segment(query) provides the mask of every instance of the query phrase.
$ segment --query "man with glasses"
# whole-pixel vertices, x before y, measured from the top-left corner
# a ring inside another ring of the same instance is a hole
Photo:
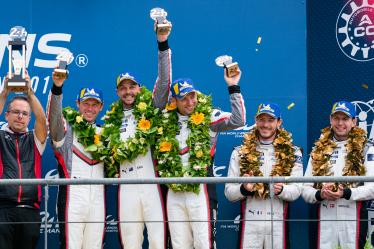
[[[27,90],[24,95],[17,96],[11,99],[6,107],[5,118],[7,123],[2,126],[0,130],[0,179],[24,179],[41,178],[41,156],[45,148],[45,143],[47,135],[46,117],[43,109],[39,101],[32,90],[30,82],[30,77],[26,75]],[[5,249],[22,248],[24,249],[35,248],[39,237],[40,219],[39,213],[41,194],[41,187],[36,185],[6,185],[0,186],[0,248]],[[0,114],[2,113],[7,97],[10,92],[8,88],[8,79],[6,76],[3,89],[0,94]],[[34,130],[28,130],[28,125],[31,119],[31,111],[35,116]]]

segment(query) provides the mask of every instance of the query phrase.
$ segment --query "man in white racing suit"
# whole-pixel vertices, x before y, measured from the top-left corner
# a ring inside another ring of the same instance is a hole
[[[186,191],[174,191],[169,187],[167,197],[167,212],[172,243],[173,248],[184,249],[207,249],[216,248],[215,235],[216,231],[215,224],[217,213],[217,202],[215,184],[200,184],[198,193]],[[191,151],[195,150],[193,143],[191,146],[187,144],[191,131],[188,127],[188,121],[193,113],[198,101],[198,93],[190,79],[178,79],[173,82],[171,89],[172,100],[176,102],[177,110],[179,131],[177,133],[176,138],[179,144],[179,155],[184,168],[192,167],[189,161]],[[246,120],[245,115],[246,113],[243,99],[240,90],[239,83],[241,72],[237,75],[229,78],[225,72],[224,77],[227,84],[230,97],[231,113],[222,111],[218,109],[213,109],[211,114],[209,127],[210,141],[210,157],[213,161],[219,131],[234,129],[243,126]],[[211,165],[207,165],[208,176],[213,176]],[[205,140],[200,142],[205,143]]]
[[[146,225],[149,245],[149,249],[163,249],[168,247],[166,217],[164,200],[160,185],[152,184],[133,185],[129,184],[124,184],[119,186],[118,193],[118,203],[119,229],[121,244],[124,249],[138,249],[142,247],[144,225]],[[123,73],[117,77],[117,94],[123,105],[123,113],[122,124],[120,130],[120,136],[122,141],[126,141],[126,139],[135,137],[138,122],[133,113],[135,100],[140,91],[140,85],[135,77],[129,73]],[[171,78],[171,50],[168,44],[168,37],[170,32],[163,34],[157,33],[158,49],[158,77],[155,84],[153,94],[153,105],[157,108],[163,109],[167,102]],[[120,166],[119,178],[153,178],[157,177],[157,172],[153,163],[150,144],[145,155],[138,155],[132,162],[124,161]]]
[[[364,248],[367,234],[367,221],[362,221],[367,217],[367,213],[364,200],[369,200],[374,198],[374,187],[373,183],[365,182],[364,184],[360,183],[325,183],[321,184],[305,183],[303,186],[303,191],[302,195],[305,201],[309,203],[318,203],[318,231],[317,248],[324,249],[338,248],[338,247],[350,249],[360,248]],[[339,176],[365,175],[370,176],[374,176],[374,148],[372,142],[366,142],[366,132],[360,128],[356,126],[356,114],[354,105],[346,101],[339,101],[334,104],[330,118],[330,127],[325,128],[322,132],[320,139],[316,142],[311,154],[305,176],[322,176],[326,175]],[[323,159],[322,153],[326,158],[325,162]],[[321,170],[327,166],[327,170]],[[352,157],[355,161],[351,161]]]
[[[98,249],[103,247],[103,242],[105,230],[105,190],[104,185],[68,185],[66,186],[59,186],[57,207],[58,209],[58,220],[65,223],[60,225],[60,249]],[[53,71],[53,79],[54,83],[50,93],[47,106],[50,135],[55,155],[58,165],[59,178],[84,179],[99,179],[104,178],[104,168],[103,163],[94,160],[89,152],[85,151],[85,146],[77,139],[77,132],[69,122],[64,117],[62,107],[62,89],[65,78]],[[98,134],[100,130],[95,123],[97,117],[103,106],[103,96],[101,90],[90,88],[82,88],[79,93],[76,102],[79,114],[89,123],[94,127]]]
[[[273,103],[264,103],[259,106],[255,119],[256,127],[245,136],[244,145],[235,148],[231,156],[228,173],[228,177],[269,176],[302,176],[303,171],[302,160],[302,154],[299,148],[292,144],[291,135],[281,127],[282,123],[280,107]],[[301,184],[293,183],[288,184],[276,183],[272,186],[274,195],[271,200],[270,196],[268,184],[238,183],[227,183],[225,186],[225,195],[229,201],[242,201],[242,206],[241,221],[238,248],[255,249],[268,249],[272,248],[281,249],[289,248],[288,233],[286,230],[286,220],[288,216],[288,202],[294,201],[301,195]],[[284,141],[288,140],[287,147],[288,154],[277,147],[278,143],[281,139]],[[249,162],[248,158],[253,158],[259,161],[257,166],[252,168],[246,166]],[[276,156],[283,153],[289,157],[287,161]],[[248,148],[256,148],[255,152],[250,153]],[[267,191],[266,195],[262,191]]]

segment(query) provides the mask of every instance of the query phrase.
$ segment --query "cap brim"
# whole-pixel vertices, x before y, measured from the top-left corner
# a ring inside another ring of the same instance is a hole
[[[89,99],[93,99],[99,101],[97,102],[103,103],[103,102],[100,98],[94,97],[84,97],[86,98],[82,98],[81,97],[80,102],[83,102]]]
[[[123,78],[125,79],[121,79],[117,84],[117,87],[121,85],[123,82],[127,80],[127,81],[132,82],[132,83],[137,85],[140,86],[140,84],[134,80],[126,78]]]
[[[181,99],[185,98],[188,94],[195,92],[196,94],[197,90],[196,89],[192,89],[190,90],[182,96],[180,96],[180,94],[174,97],[178,98],[176,99]]]
[[[331,115],[335,115],[334,114],[339,112],[344,114],[351,118],[355,118],[348,112],[343,110],[337,110],[333,112],[332,111]]]
[[[255,115],[257,116],[254,117],[258,118],[257,117],[263,114],[266,114],[275,118],[280,118],[278,117],[273,113],[271,112],[262,111],[264,112],[261,112]]]

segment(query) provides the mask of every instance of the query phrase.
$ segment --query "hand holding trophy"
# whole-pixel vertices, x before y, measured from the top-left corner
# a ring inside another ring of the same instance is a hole
[[[9,49],[9,66],[7,88],[9,91],[20,92],[24,92],[28,90],[26,79],[26,45],[27,33],[24,27],[18,26],[14,26],[10,31],[8,43]],[[14,73],[12,72],[14,67]]]
[[[235,76],[239,74],[240,72],[239,67],[237,62],[232,62],[232,57],[227,55],[223,55],[216,58],[215,62],[218,66],[223,67],[226,69],[226,76],[230,78]]]
[[[58,62],[58,64],[57,68],[55,68],[54,72],[54,76],[63,80],[67,79],[69,74],[69,72],[67,69],[68,65],[73,61],[74,57],[72,53],[68,50],[62,50],[57,56],[56,58]]]
[[[156,22],[156,33],[162,35],[167,35],[170,31],[172,26],[170,22],[166,19],[167,13],[164,9],[156,7],[158,8],[155,8],[151,9],[150,13],[150,17]]]

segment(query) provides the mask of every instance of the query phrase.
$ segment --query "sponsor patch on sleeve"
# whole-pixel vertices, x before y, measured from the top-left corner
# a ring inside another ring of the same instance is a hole
[[[217,112],[213,115],[216,117],[217,117],[221,115],[221,111],[215,111]]]
[[[296,154],[295,159],[295,163],[302,163],[303,157],[301,156],[297,156]]]
[[[367,161],[374,161],[374,154],[367,154]]]

